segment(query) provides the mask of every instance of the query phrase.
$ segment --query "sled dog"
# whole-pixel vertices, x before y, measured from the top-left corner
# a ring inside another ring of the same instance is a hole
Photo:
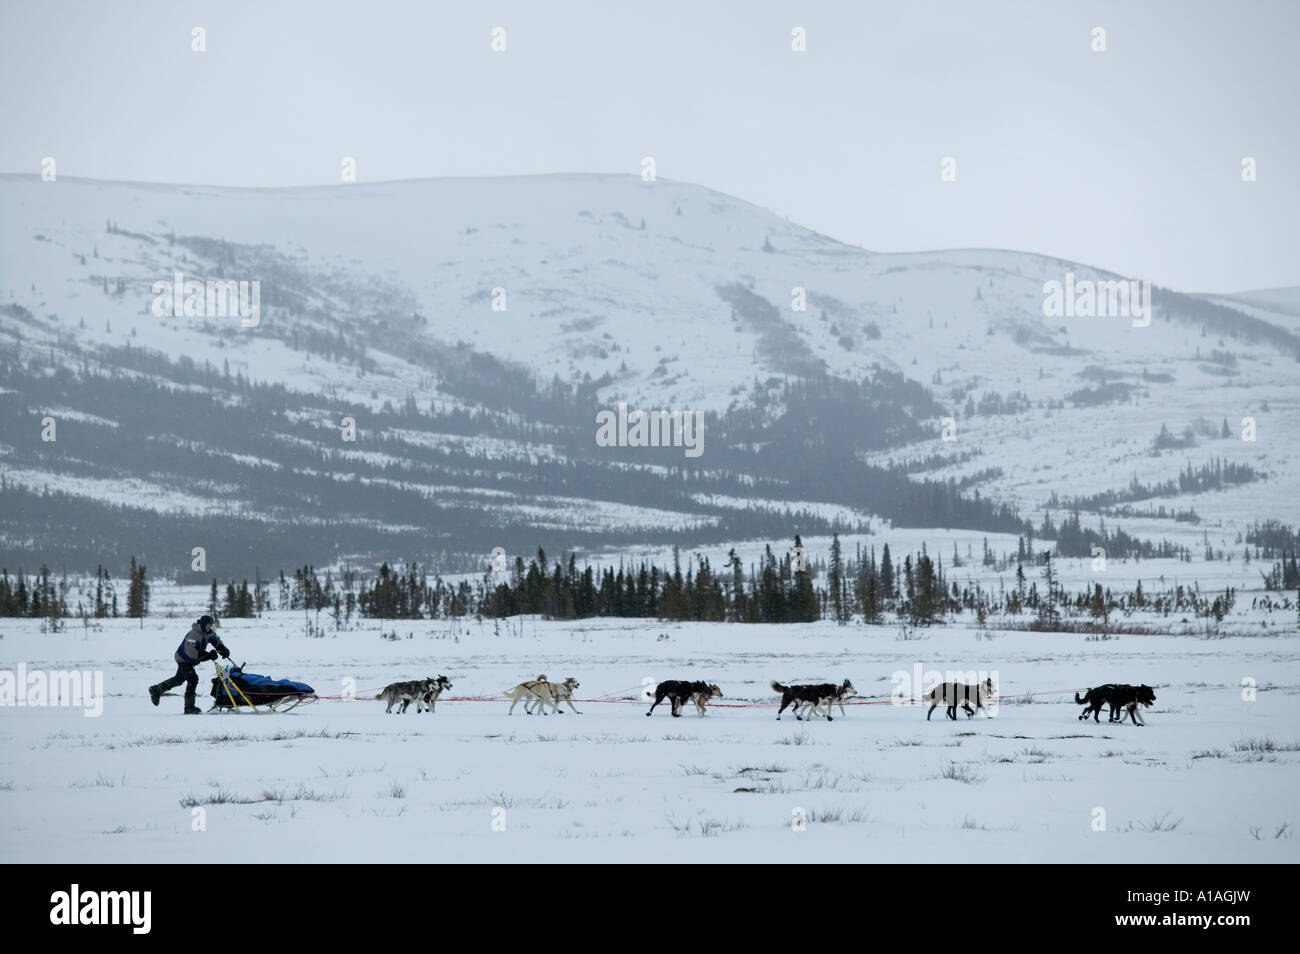
[[[388,703],[386,713],[391,712],[394,705],[400,702],[399,714],[405,712],[412,701],[417,702],[417,713],[421,712],[429,697],[436,699],[438,693],[452,685],[441,674],[437,679],[429,678],[391,684],[384,688],[375,698]]]
[[[552,706],[551,714],[562,713],[560,706],[562,702],[567,702],[571,710],[576,714],[582,714],[573,703],[573,691],[581,685],[573,677],[569,677],[562,683],[554,683],[543,681],[538,687],[535,695],[525,699],[524,704],[526,713],[530,714],[534,711],[532,707],[536,704],[536,710],[545,714],[544,708],[548,700]]]
[[[543,700],[543,694],[547,692],[548,683],[545,674],[539,674],[536,679],[521,683],[503,693],[508,698],[512,699],[512,703],[508,711],[508,715],[513,713],[515,706],[521,701],[525,701],[525,712],[530,713],[529,704],[535,700]]]
[[[722,690],[714,684],[710,684],[702,689],[697,689],[692,692],[691,699],[697,709],[698,716],[704,716],[708,703],[714,696],[722,697]]]
[[[843,699],[855,692],[851,682],[846,679],[842,685],[826,684],[785,686],[775,681],[770,683],[773,690],[782,694],[782,701],[777,716],[778,721],[784,709],[793,704],[793,711],[797,720],[804,719],[799,713],[800,706],[806,704],[814,714],[818,714],[821,703],[825,702],[827,706],[827,721],[833,721],[830,714],[832,703],[839,703],[843,715]]]
[[[452,683],[440,673],[436,680],[426,680],[426,684],[432,681],[432,685],[422,698],[423,705],[429,712],[435,712],[436,702],[442,691],[452,688]],[[417,703],[417,713],[423,711]]]
[[[857,694],[855,689],[846,678],[844,686],[836,687],[835,693],[824,697],[812,706],[812,714],[820,714],[819,705],[826,705],[828,722],[830,719],[831,704],[838,705],[842,717],[846,714],[844,707],[844,700],[852,697]],[[806,719],[808,716],[808,709],[806,705],[803,710]],[[799,705],[796,701],[795,708]]]
[[[1088,689],[1081,698],[1076,691],[1075,696],[1076,703],[1085,707],[1077,719],[1082,722],[1090,715],[1094,715],[1094,721],[1099,722],[1099,716],[1101,709],[1105,706],[1107,695],[1119,687],[1115,684],[1106,684]]]
[[[1119,687],[1124,690],[1120,701],[1121,705],[1135,725],[1145,725],[1145,721],[1140,717],[1140,706],[1150,707],[1156,701],[1156,696],[1152,687],[1145,685]],[[1125,713],[1121,711],[1117,722],[1123,722]]]
[[[987,716],[986,700],[992,697],[994,690],[992,679],[988,677],[983,683],[972,685],[963,683],[951,682],[940,683],[923,696],[923,700],[932,702],[926,718],[928,722],[935,708],[942,702],[946,709],[946,716],[956,722],[956,708],[960,704],[970,719],[976,713],[971,709],[970,702],[974,702],[977,709],[984,709]]]
[[[1098,722],[1101,709],[1105,706],[1110,706],[1109,722],[1122,722],[1124,717],[1123,710],[1127,710],[1135,724],[1145,724],[1136,713],[1136,707],[1140,704],[1150,707],[1155,701],[1156,697],[1153,689],[1146,685],[1107,684],[1089,689],[1082,697],[1075,693],[1076,703],[1086,706],[1079,717],[1080,721],[1084,720],[1091,714],[1094,718],[1094,722]]]
[[[718,686],[698,681],[687,681],[670,680],[659,683],[656,688],[654,701],[645,715],[650,716],[656,706],[666,698],[670,700],[672,717],[681,717],[680,709],[688,701],[694,702],[699,716],[703,717],[708,702],[712,697],[722,697],[722,691]]]
[[[1128,704],[1124,711],[1135,725],[1145,725],[1145,721],[1140,717],[1140,706],[1149,703],[1141,703],[1137,701]],[[1122,713],[1118,721],[1121,723],[1125,720]]]

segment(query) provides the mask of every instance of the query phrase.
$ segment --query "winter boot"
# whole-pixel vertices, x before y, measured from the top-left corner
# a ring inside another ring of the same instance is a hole
[[[149,693],[152,704],[156,707],[159,705],[161,693],[157,686],[149,686]]]
[[[193,692],[185,694],[184,703],[185,703],[184,714],[200,714],[201,710],[195,705],[195,696]]]
[[[187,705],[184,710],[184,714],[201,714],[203,710],[193,705]]]

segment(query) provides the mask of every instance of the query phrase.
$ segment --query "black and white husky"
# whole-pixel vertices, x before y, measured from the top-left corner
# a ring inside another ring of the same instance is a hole
[[[1127,705],[1125,711],[1135,725],[1145,725],[1145,721],[1141,718],[1140,711],[1140,706],[1145,705],[1149,706],[1150,703],[1135,701]],[[1122,713],[1118,721],[1122,723],[1124,719],[1124,715]]]
[[[391,684],[384,688],[375,698],[388,703],[386,713],[391,712],[394,704],[402,703],[398,713],[404,713],[413,701],[417,703],[417,713],[422,712],[427,705],[431,712],[434,704],[439,693],[453,685],[442,674],[435,679],[431,677],[421,680],[408,681]]]
[[[984,702],[994,696],[994,689],[992,679],[988,678],[982,683],[973,685],[955,682],[940,683],[923,696],[923,700],[932,702],[926,718],[928,722],[934,710],[941,702],[946,708],[946,716],[956,722],[956,707],[960,704],[970,719],[976,714],[969,704],[974,701],[976,709],[982,709],[989,714]]]
[[[811,708],[813,715],[820,714],[820,705],[826,705],[828,722],[830,720],[830,713],[832,705],[838,705],[842,717],[845,715],[844,700],[857,695],[856,690],[846,678],[844,683],[831,695],[822,698],[819,703],[814,703]],[[808,708],[806,705],[803,711],[804,716],[808,718]],[[795,708],[800,704],[796,703]]]
[[[805,712],[811,711],[814,715],[819,714],[819,707],[824,702],[827,708],[826,717],[828,721],[833,721],[830,713],[832,704],[838,703],[844,716],[843,699],[856,693],[850,681],[846,679],[842,685],[826,684],[785,686],[775,681],[770,683],[773,690],[782,694],[782,701],[777,716],[778,720],[787,707],[793,705],[793,711],[797,720],[805,718],[799,712],[800,706],[807,705]]]
[[[722,697],[722,691],[718,686],[698,681],[686,681],[670,680],[659,683],[656,688],[654,701],[646,715],[650,716],[656,706],[666,698],[670,700],[672,717],[681,717],[680,709],[687,701],[694,702],[699,716],[703,717],[708,702],[713,696]]]
[[[426,680],[426,683],[432,683],[422,698],[423,706],[430,712],[436,712],[436,702],[442,691],[452,688],[452,683],[444,676],[440,674],[436,680]],[[419,704],[417,704],[417,713],[422,711]]]

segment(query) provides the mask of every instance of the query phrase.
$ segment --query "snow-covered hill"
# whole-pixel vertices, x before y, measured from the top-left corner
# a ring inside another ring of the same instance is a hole
[[[95,564],[70,511],[122,546],[147,549],[150,537],[121,541],[151,515],[207,539],[220,521],[231,549],[261,526],[280,540],[274,557],[297,560],[486,552],[499,542],[518,549],[677,539],[719,540],[830,529],[882,517],[900,524],[1015,530],[985,504],[946,518],[907,502],[906,480],[955,480],[952,493],[1010,506],[1029,519],[1081,497],[1085,512],[1103,508],[1094,495],[1145,485],[1123,502],[1134,512],[1190,510],[1231,537],[1256,518],[1299,522],[1300,346],[1293,296],[1266,293],[1194,298],[1155,288],[1150,324],[1127,317],[1044,317],[1044,284],[1119,279],[1090,266],[1020,252],[977,250],[882,255],[839,243],[744,202],[698,186],[620,176],[571,175],[248,190],[0,176],[0,466],[5,482],[4,554]],[[676,448],[609,448],[597,444],[595,411],[617,405],[708,413],[700,458]],[[184,279],[260,282],[257,326],[223,316],[157,317],[155,284]],[[1246,483],[1175,495],[1155,490],[1213,459],[1250,467]],[[55,506],[17,488],[67,492]],[[42,440],[45,417],[56,421],[57,440]],[[23,526],[54,521],[48,534],[24,533]],[[356,420],[357,441],[345,440],[346,417]],[[152,556],[165,566],[182,562],[170,551]]]

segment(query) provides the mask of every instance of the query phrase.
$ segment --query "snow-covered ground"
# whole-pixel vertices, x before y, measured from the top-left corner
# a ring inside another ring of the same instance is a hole
[[[44,635],[37,621],[0,619],[0,670],[102,670],[105,699],[98,718],[73,708],[0,707],[0,860],[6,862],[319,861],[925,861],[938,855],[987,861],[1300,862],[1296,792],[1300,785],[1300,638],[1293,627],[1224,639],[1124,635],[1101,641],[1080,635],[995,632],[985,640],[963,625],[936,628],[907,641],[891,626],[673,624],[630,620],[377,623],[315,638],[304,635],[303,613],[272,613],[260,620],[226,620],[220,632],[250,671],[309,682],[325,699],[285,714],[183,716],[175,693],[153,709],[145,687],[173,673],[170,657],[186,626],[185,618],[108,621]],[[995,672],[1002,698],[993,718],[926,719],[925,707],[888,704],[896,673],[922,669]],[[846,679],[874,704],[852,706],[832,723],[776,720],[769,683]],[[1158,694],[1143,726],[1079,723],[1073,691],[1110,681],[1151,684]],[[635,700],[644,682],[671,678],[716,681],[727,697],[705,717],[671,718],[663,705],[648,719]],[[578,716],[507,716],[501,690],[539,674],[580,679]],[[388,682],[443,673],[455,683],[434,714],[387,715],[371,696]],[[201,667],[200,702],[207,708],[212,664]],[[1250,701],[1242,680],[1259,687]]]

